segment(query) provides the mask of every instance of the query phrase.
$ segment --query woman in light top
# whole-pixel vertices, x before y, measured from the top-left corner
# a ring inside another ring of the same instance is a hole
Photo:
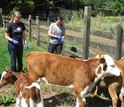
[[[49,27],[48,34],[50,37],[50,39],[48,47],[48,52],[57,54],[61,54],[63,46],[63,44],[65,36],[65,28],[63,24],[62,25],[63,18],[61,17],[56,17],[55,19],[55,23],[51,23]]]

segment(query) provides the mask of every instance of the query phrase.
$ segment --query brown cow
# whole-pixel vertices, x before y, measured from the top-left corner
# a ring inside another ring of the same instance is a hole
[[[85,61],[80,60],[67,57],[50,53],[44,52],[32,52],[27,55],[26,61],[27,65],[28,73],[32,79],[37,80],[41,78],[47,83],[55,84],[59,85],[68,86],[72,85],[77,98],[76,105],[76,107],[80,107],[78,106],[84,107],[85,105],[85,97],[87,93],[95,84],[102,76],[108,76],[113,75],[120,76],[120,69],[118,68],[119,64],[115,64],[112,58],[108,55],[97,55],[97,57],[95,58],[91,58]]]
[[[0,82],[0,87],[2,87],[2,86],[7,84],[10,83],[14,84],[14,85],[16,88],[16,107],[21,107],[19,106],[24,107],[44,107],[43,101],[41,93],[40,85],[36,82],[32,81],[31,77],[30,79],[28,75],[20,72],[21,73],[16,72],[12,72],[8,70],[7,70],[3,72],[2,75]]]

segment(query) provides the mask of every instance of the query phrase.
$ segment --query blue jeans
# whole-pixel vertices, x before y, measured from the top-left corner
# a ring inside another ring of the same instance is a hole
[[[63,44],[53,44],[49,43],[48,48],[48,52],[57,54],[61,54],[63,46]]]
[[[17,72],[15,71],[20,71],[18,72],[22,71],[23,66],[22,62],[23,52],[23,44],[19,44],[15,45],[10,43],[8,43],[8,49],[11,59],[11,70]],[[17,69],[16,66],[16,60],[18,63]]]

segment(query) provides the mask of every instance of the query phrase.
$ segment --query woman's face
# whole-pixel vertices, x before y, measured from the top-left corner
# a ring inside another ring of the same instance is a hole
[[[14,20],[16,23],[20,22],[21,16],[16,16],[15,15]]]
[[[56,23],[57,25],[61,25],[62,23],[62,21],[61,20],[57,20]]]

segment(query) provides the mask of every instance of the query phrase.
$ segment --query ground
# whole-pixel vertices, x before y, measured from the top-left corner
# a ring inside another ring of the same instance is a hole
[[[69,94],[71,93],[63,93],[65,92],[60,93],[54,92],[50,93],[46,91],[46,93],[43,93],[44,103],[45,106],[43,107],[76,107],[74,106],[75,104],[75,97],[73,93]],[[101,98],[98,96],[91,96],[91,94],[88,94],[87,98],[86,96],[87,103],[87,107],[111,107],[111,100],[106,98]],[[2,87],[1,91],[3,91],[0,94],[0,96],[6,95],[7,96],[13,96],[14,98],[15,94],[15,90],[13,86],[12,85],[9,85]],[[1,107],[15,107],[15,102],[13,103],[1,105],[0,106]]]

